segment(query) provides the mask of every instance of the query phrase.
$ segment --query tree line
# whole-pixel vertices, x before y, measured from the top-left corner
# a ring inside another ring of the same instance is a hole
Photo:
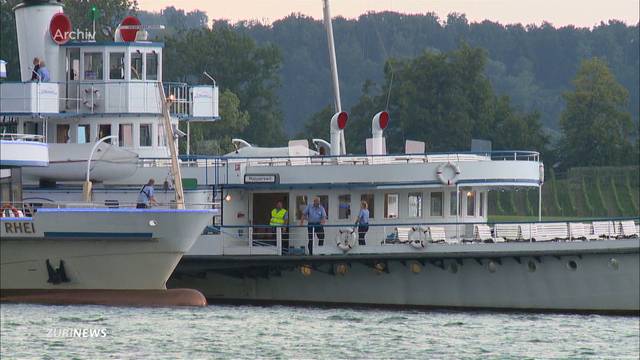
[[[344,108],[351,114],[346,134],[349,152],[361,152],[369,135],[371,117],[379,110],[388,109],[393,120],[386,133],[389,151],[402,151],[405,139],[425,141],[429,151],[467,150],[472,137],[493,140],[493,149],[529,149],[542,151],[546,161],[563,168],[581,165],[638,164],[639,28],[613,20],[590,29],[570,27],[556,28],[547,23],[538,26],[504,25],[492,22],[469,23],[462,14],[451,14],[443,21],[434,14],[412,15],[385,12],[367,14],[353,20],[338,18],[333,21]],[[216,124],[192,124],[192,152],[213,154],[228,151],[230,137],[241,137],[260,145],[283,145],[289,137],[328,137],[328,122],[331,116],[331,90],[325,34],[321,22],[301,15],[292,15],[268,25],[251,22],[230,23],[216,20],[211,27],[205,12],[186,12],[171,7],[158,14],[139,11],[134,0],[100,0],[92,2],[102,11],[97,23],[114,27],[124,14],[135,13],[146,23],[164,23],[168,29],[151,35],[165,42],[163,72],[165,81],[210,82],[202,74],[205,70],[216,79],[221,88],[220,111],[223,119]],[[17,69],[17,51],[11,1],[2,3],[2,33],[0,56],[9,62],[9,68]],[[75,24],[87,24],[86,8],[68,0],[66,9]],[[17,76],[18,71],[9,71],[10,76]]]

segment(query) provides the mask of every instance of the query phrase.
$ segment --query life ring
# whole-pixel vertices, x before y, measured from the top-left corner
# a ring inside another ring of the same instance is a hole
[[[424,248],[427,237],[426,233],[428,230],[428,228],[421,226],[413,226],[408,234],[409,243],[413,248],[420,249]]]
[[[336,238],[336,244],[343,252],[347,252],[353,248],[355,244],[356,240],[356,232],[354,228],[349,227],[347,228],[339,228]]]
[[[100,98],[100,92],[98,89],[92,88],[84,88],[84,93],[82,97],[82,101],[85,106],[90,109],[94,109],[98,105],[98,101]]]
[[[460,174],[460,168],[456,165],[450,162],[448,162],[438,166],[436,174],[440,182],[445,185],[450,186],[454,185],[457,178]],[[445,179],[444,172],[445,167],[446,168],[451,168],[453,171],[454,175],[453,177],[449,179]]]
[[[23,216],[19,210],[15,207],[9,204],[5,204],[2,208],[2,217],[21,217]],[[9,216],[12,214],[14,216]]]

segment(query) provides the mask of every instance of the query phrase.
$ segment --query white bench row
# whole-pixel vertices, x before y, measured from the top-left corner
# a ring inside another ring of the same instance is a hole
[[[485,224],[474,225],[473,238],[466,241],[481,242],[528,241],[577,240],[588,240],[636,237],[640,236],[640,228],[631,220],[625,221],[595,221],[591,223],[573,222],[560,222],[513,224],[495,224],[493,228]],[[394,233],[395,242],[402,243],[423,242],[458,242],[451,237],[447,238],[444,226],[433,226],[423,225],[419,226],[396,227]]]

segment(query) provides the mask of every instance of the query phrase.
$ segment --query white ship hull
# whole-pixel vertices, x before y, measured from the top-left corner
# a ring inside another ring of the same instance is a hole
[[[183,254],[193,245],[201,231],[212,216],[211,212],[202,210],[184,211],[164,210],[106,209],[41,209],[31,218],[19,218],[3,219],[0,246],[0,282],[3,293],[18,290],[78,290],[85,289],[140,290],[165,289],[166,281]],[[52,281],[50,270],[56,271],[63,267],[67,281]]]
[[[581,242],[484,244],[470,245],[431,245],[432,251],[419,255],[408,253],[403,254],[297,257],[260,256],[216,257],[185,256],[169,283],[169,287],[188,287],[198,289],[211,301],[287,302],[465,308],[576,311],[593,311],[631,313],[640,313],[640,240],[635,239]],[[375,263],[385,263],[386,271],[375,270]],[[346,265],[346,273],[340,273],[339,265]],[[309,266],[308,275],[302,272],[304,266]]]

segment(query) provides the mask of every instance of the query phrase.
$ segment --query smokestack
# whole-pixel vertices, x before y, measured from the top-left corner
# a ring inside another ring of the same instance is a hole
[[[389,115],[387,111],[382,111],[376,114],[375,114],[372,120],[372,151],[374,155],[384,155],[385,151],[383,132],[388,125],[389,119]]]
[[[348,119],[348,114],[345,112],[338,112],[334,114],[331,120],[330,129],[331,155],[341,155],[341,141],[343,130],[346,126]]]
[[[33,59],[37,57],[45,61],[46,65],[49,70],[51,81],[61,81],[63,72],[60,65],[61,63],[60,46],[52,40],[50,32],[50,26],[51,20],[55,14],[63,13],[63,8],[62,3],[54,0],[47,1],[37,0],[24,0],[14,7],[20,64],[21,77],[22,81],[30,81],[33,67]]]

